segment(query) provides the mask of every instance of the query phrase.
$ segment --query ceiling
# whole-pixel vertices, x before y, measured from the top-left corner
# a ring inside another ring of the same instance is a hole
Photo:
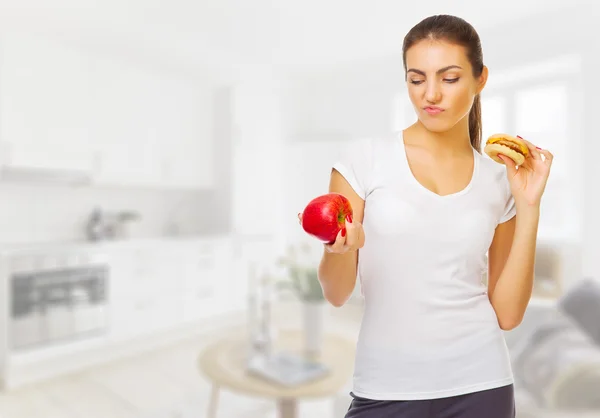
[[[0,0],[0,27],[4,30],[26,30],[49,34],[91,49],[96,49],[137,59],[177,71],[208,76],[221,80],[231,80],[253,69],[269,68],[279,71],[313,69],[346,61],[399,53],[404,33],[422,18],[430,14],[449,13],[464,17],[481,30],[516,18],[521,19],[541,10],[540,0],[508,0],[489,2],[466,0],[455,2],[432,0],[426,2],[391,0],[300,0],[117,0]],[[576,4],[588,3],[593,0],[544,0],[543,10],[548,11]]]

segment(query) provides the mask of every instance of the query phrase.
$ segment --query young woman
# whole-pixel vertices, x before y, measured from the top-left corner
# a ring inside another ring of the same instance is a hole
[[[520,167],[502,155],[503,165],[481,155],[481,94],[489,73],[483,62],[479,36],[470,24],[456,16],[440,15],[426,18],[411,29],[404,39],[403,56],[407,90],[419,120],[394,138],[354,140],[332,168],[329,190],[347,196],[355,212],[333,245],[326,245],[319,269],[319,278],[327,300],[337,307],[345,303],[353,291],[358,274],[366,304],[357,346],[351,403],[346,418],[408,417],[413,418],[507,418],[515,416],[512,371],[503,332],[519,325],[531,296],[540,205],[553,158],[552,154],[525,141],[531,152]]]

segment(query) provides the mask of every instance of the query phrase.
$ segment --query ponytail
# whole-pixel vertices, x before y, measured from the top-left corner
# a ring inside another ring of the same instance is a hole
[[[470,140],[472,147],[476,149],[478,153],[481,152],[482,128],[481,105],[480,95],[479,94],[475,96],[474,102],[470,111],[469,116],[469,130]]]

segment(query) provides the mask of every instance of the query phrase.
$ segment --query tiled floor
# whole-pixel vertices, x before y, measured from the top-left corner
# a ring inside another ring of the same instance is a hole
[[[5,393],[0,393],[0,418],[205,418],[210,391],[209,383],[199,374],[196,365],[198,355],[204,345],[210,340],[210,336],[204,336],[178,343],[168,348],[149,352],[132,358],[127,358],[77,374],[61,377]],[[217,418],[270,418],[275,416],[275,405],[272,401],[247,397],[222,390]],[[301,418],[315,417],[326,418],[333,417],[334,399],[325,399],[316,401],[302,401],[298,407]],[[327,327],[338,333],[347,332],[351,339],[357,328],[356,317],[345,318],[339,311],[327,318]],[[299,316],[287,315],[289,321],[282,326],[299,326]]]

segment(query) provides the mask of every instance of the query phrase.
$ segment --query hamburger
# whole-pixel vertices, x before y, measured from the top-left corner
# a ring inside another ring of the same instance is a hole
[[[489,137],[484,148],[484,152],[488,155],[495,161],[501,164],[505,164],[498,156],[498,154],[502,154],[512,159],[518,167],[525,161],[525,160],[529,153],[529,149],[524,141],[517,137],[501,133],[503,134],[495,134]]]

